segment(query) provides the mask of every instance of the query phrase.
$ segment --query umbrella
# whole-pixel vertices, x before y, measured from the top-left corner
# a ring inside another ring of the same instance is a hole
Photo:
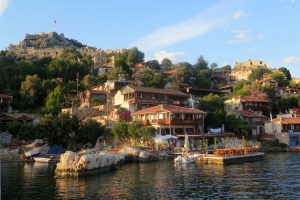
[[[189,149],[189,141],[188,136],[189,135],[185,134],[185,141],[184,146],[188,152]]]

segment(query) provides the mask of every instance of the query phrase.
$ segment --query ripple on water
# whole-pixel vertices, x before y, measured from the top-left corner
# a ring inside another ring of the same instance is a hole
[[[279,154],[268,154],[265,160],[251,163],[223,166],[215,165],[193,164],[178,166],[174,166],[173,162],[169,161],[156,162],[152,163],[131,164],[120,166],[118,170],[96,175],[74,179],[54,179],[53,174],[54,166],[20,163],[2,163],[2,195],[3,199],[35,199],[139,199],[143,200],[150,199],[259,199],[298,199],[300,195],[300,153],[281,153]]]

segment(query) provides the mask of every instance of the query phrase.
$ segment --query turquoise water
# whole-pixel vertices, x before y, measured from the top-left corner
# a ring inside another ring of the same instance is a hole
[[[173,161],[165,161],[139,164],[133,163],[120,166],[117,170],[104,173],[76,179],[53,179],[53,173],[55,166],[46,164],[20,163],[2,163],[2,199],[140,199],[144,200],[149,199],[300,199],[300,153],[293,152],[291,153],[268,154],[265,160],[255,162],[224,166],[208,165],[196,163],[179,166],[174,166]]]

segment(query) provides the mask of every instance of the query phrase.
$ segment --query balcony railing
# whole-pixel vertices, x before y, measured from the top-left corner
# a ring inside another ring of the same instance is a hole
[[[147,99],[141,98],[143,99],[139,98],[129,98],[124,101],[129,101],[135,103],[144,103],[159,104],[164,104],[167,102],[161,99]]]
[[[245,110],[251,109],[252,110],[258,110],[262,111],[266,110],[271,111],[272,110],[272,106],[260,106],[248,105],[244,105],[243,108]]]
[[[144,125],[158,124],[161,125],[188,125],[203,124],[203,120],[201,119],[188,120],[176,119],[169,119],[165,118],[167,119],[151,119],[143,120],[142,123]]]

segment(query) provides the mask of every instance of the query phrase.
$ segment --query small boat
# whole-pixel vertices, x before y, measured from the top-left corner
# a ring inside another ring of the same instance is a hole
[[[192,155],[184,156],[179,155],[179,156],[174,159],[175,164],[181,164],[194,163],[196,161],[196,157]]]
[[[42,150],[41,148],[37,148],[33,149],[29,151],[24,152],[26,157],[32,157],[36,156],[40,154]]]
[[[34,161],[40,163],[48,163],[53,161],[53,157],[48,158],[42,157],[33,157]]]

